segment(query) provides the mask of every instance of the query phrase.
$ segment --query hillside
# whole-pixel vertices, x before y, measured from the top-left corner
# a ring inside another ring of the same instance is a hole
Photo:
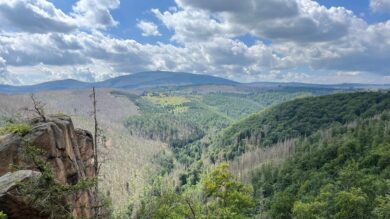
[[[178,218],[183,217],[193,210],[193,214],[231,218],[235,215],[240,218],[388,218],[389,199],[386,195],[390,189],[388,184],[390,160],[388,153],[390,106],[390,92],[359,92],[357,93],[342,93],[325,96],[302,98],[280,104],[248,117],[224,130],[212,142],[208,147],[205,142],[199,151],[201,159],[186,168],[178,175],[165,173],[161,176],[156,176],[149,191],[143,199],[140,211],[135,212],[144,218],[173,215]],[[268,128],[268,132],[262,138],[265,142],[246,139],[241,133],[254,133]],[[219,160],[214,158],[215,154],[219,154],[231,164],[229,170]],[[234,143],[222,145],[221,136]],[[235,145],[242,146],[246,149],[235,153]],[[179,177],[181,184],[174,183],[175,177]],[[249,177],[242,177],[240,173],[250,173]],[[192,143],[189,152],[197,148]],[[242,180],[240,185],[236,187],[237,179]],[[231,200],[241,200],[239,204]],[[235,187],[235,193],[229,190]],[[163,209],[172,209],[169,213]]]
[[[184,171],[183,166],[201,158],[201,149],[208,139],[220,129],[225,127],[243,117],[275,104],[296,98],[311,95],[309,92],[266,91],[262,90],[248,92],[239,88],[231,89],[225,85],[212,85],[192,86],[188,85],[184,87],[156,88],[151,88],[144,92],[133,90],[115,91],[108,89],[97,89],[98,109],[98,119],[107,141],[107,146],[101,151],[105,159],[101,174],[101,189],[112,198],[114,212],[119,215],[123,215],[127,210],[129,202],[137,204],[145,192],[145,188],[150,186],[151,180],[161,172],[175,170],[175,181]],[[91,90],[77,90],[48,91],[36,93],[36,97],[46,104],[45,109],[48,114],[62,114],[71,115],[75,126],[88,130],[93,130],[93,119],[90,115],[92,105],[90,97]],[[31,106],[31,100],[28,94],[20,94],[14,95],[0,94],[0,126],[12,119],[16,120],[28,117],[27,112],[21,109]],[[174,160],[174,167],[169,163]],[[189,143],[187,139],[196,141]]]
[[[231,159],[245,152],[249,147],[268,146],[290,138],[308,136],[319,129],[328,127],[334,123],[342,124],[360,118],[366,118],[390,108],[390,92],[357,92],[355,93],[345,93],[316,97],[310,97],[283,103],[273,108],[262,111],[232,125],[222,132],[213,144],[215,151],[219,151],[212,156],[222,156],[222,159]]]
[[[154,72],[144,72],[122,76],[111,79],[101,82],[95,83],[96,87],[123,88],[142,88],[162,86],[170,86],[193,85],[216,84],[219,85],[232,85],[237,84],[237,82],[213,76],[187,73],[179,72],[174,72],[156,71]]]
[[[178,161],[183,164],[188,165],[201,158],[202,148],[206,146],[203,143],[214,137],[215,133],[242,118],[258,111],[288,100],[304,97],[312,95],[311,93],[298,91],[294,92],[272,91],[264,91],[248,93],[222,93],[190,94],[168,89],[162,92],[160,88],[160,92],[147,92],[141,95],[135,95],[127,92],[123,92],[114,91],[113,94],[120,96],[126,96],[137,105],[141,115],[131,116],[123,123],[131,135],[164,142],[168,143]]]
[[[390,109],[390,92],[364,92],[332,94],[334,90],[314,89],[250,89],[237,87],[233,90],[227,89],[225,85],[188,86],[179,87],[163,87],[140,90],[119,90],[97,89],[99,121],[107,141],[101,152],[105,160],[100,177],[100,188],[112,200],[114,215],[125,218],[129,215],[141,215],[145,218],[165,212],[164,208],[179,206],[187,214],[191,212],[186,201],[196,205],[194,210],[201,215],[208,215],[206,208],[202,208],[204,184],[211,176],[207,174],[224,160],[230,164],[230,168],[220,167],[221,174],[229,174],[229,179],[235,183],[246,198],[248,206],[242,214],[243,218],[250,218],[261,213],[271,214],[274,195],[262,194],[267,199],[260,199],[261,191],[269,188],[263,185],[263,169],[257,169],[268,165],[275,174],[288,157],[294,156],[295,149],[300,147],[300,137],[310,138],[320,130],[343,126],[357,120],[364,120]],[[46,104],[47,113],[63,113],[71,115],[76,126],[88,130],[93,130],[93,122],[91,117],[90,90],[38,92],[37,97]],[[27,117],[26,112],[19,110],[32,102],[27,95],[2,95],[0,97],[0,125],[4,125],[9,119]],[[279,185],[275,184],[271,191],[280,192]],[[171,213],[180,218],[181,213],[179,209]],[[258,206],[263,202],[268,203],[263,205],[260,213]],[[270,178],[271,182],[266,183],[273,184],[276,178]],[[233,203],[234,211],[240,212]],[[326,96],[316,96],[319,94],[331,94]],[[224,213],[214,210],[216,214]],[[253,202],[257,208],[251,207]],[[213,199],[207,199],[211,204]]]
[[[390,176],[390,133],[389,129],[390,121],[390,113],[387,111],[374,117],[366,119],[361,119],[343,126],[335,124],[331,128],[316,132],[309,137],[296,142],[295,154],[279,167],[264,166],[254,173],[252,183],[255,190],[255,197],[261,197],[259,208],[264,218],[270,217],[275,218],[390,218],[389,207],[390,201],[389,197],[390,187],[388,180]]]
[[[66,80],[52,81],[35,85],[21,86],[0,85],[0,93],[27,93],[44,91],[57,90],[85,89],[94,87],[99,88],[119,88],[123,89],[138,88],[146,88],[166,86],[200,85],[206,85],[210,84],[221,85],[234,85],[239,83],[233,81],[208,75],[204,75],[187,73],[157,71],[152,72],[144,72],[126,75],[104,80],[106,81],[88,83],[70,79]]]

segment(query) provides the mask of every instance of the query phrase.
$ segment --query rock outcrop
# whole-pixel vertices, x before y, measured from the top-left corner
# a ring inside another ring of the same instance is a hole
[[[44,158],[51,167],[56,179],[59,184],[75,184],[82,179],[91,178],[95,177],[95,172],[93,166],[93,138],[90,132],[84,130],[74,129],[73,124],[70,118],[66,116],[51,116],[44,122],[40,119],[35,119],[32,123],[33,128],[30,134],[23,136],[12,134],[0,137],[0,210],[3,210],[11,218],[48,218],[40,213],[43,209],[30,209],[23,202],[23,197],[19,197],[13,196],[16,183],[29,178],[36,176],[36,169],[13,172],[11,166],[23,166],[28,167],[29,163],[23,157],[22,150],[26,141],[34,147],[40,148],[44,153]],[[92,204],[94,197],[92,190],[83,190],[67,198],[66,202],[72,207],[72,218],[90,218],[93,214]],[[19,208],[24,210],[14,211]]]
[[[23,198],[19,196],[16,190],[17,184],[23,181],[35,177],[39,177],[40,173],[35,171],[29,170],[19,170],[21,171],[10,172],[0,177],[0,206],[1,210],[6,212],[11,218],[26,218],[26,215],[30,219],[36,219],[47,218],[48,216],[43,213],[38,209],[33,208],[26,203]]]

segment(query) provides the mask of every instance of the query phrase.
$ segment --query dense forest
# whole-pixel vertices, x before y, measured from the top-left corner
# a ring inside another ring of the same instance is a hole
[[[165,173],[154,178],[142,202],[141,209],[134,212],[141,218],[346,218],[389,218],[389,212],[389,172],[390,156],[389,152],[390,132],[390,113],[386,110],[390,109],[390,97],[388,92],[357,92],[299,99],[278,105],[233,124],[212,139],[213,143],[200,152],[201,159],[189,166],[179,177],[179,184],[173,183],[164,176],[171,176]],[[218,159],[212,159],[215,152],[223,154],[229,149],[229,140],[239,144],[250,143],[248,137],[242,134],[263,131],[265,127],[269,128],[268,132],[252,144],[272,147],[288,139],[294,150],[283,163],[264,162],[251,172],[249,179],[240,183],[229,165],[240,153],[224,157],[225,163],[220,163]],[[221,136],[225,136],[225,141],[218,146],[214,142],[220,142]],[[212,165],[212,160],[219,164]]]
[[[390,92],[356,92],[354,93],[344,93],[315,97],[304,98],[284,103],[272,108],[264,110],[230,126],[221,134],[213,144],[218,152],[222,151],[222,159],[229,160],[243,153],[247,149],[248,145],[259,146],[267,146],[291,138],[308,136],[319,129],[328,127],[335,123],[342,124],[353,121],[359,118],[364,118],[371,117],[378,113],[390,108]]]
[[[359,119],[345,125],[334,124],[331,128],[319,131],[308,137],[297,142],[295,152],[284,164],[278,167],[270,166],[264,166],[255,172],[252,181],[255,192],[255,196],[258,201],[259,212],[263,215],[268,215],[273,218],[382,218],[390,218],[390,186],[389,182],[390,176],[390,113],[387,111],[372,118],[364,119]]]
[[[390,212],[390,171],[390,92],[345,92],[335,93],[299,91],[268,91],[241,93],[212,92],[198,93],[160,88],[140,93],[133,93],[122,91],[114,91],[109,94],[131,101],[137,109],[136,113],[125,118],[121,125],[125,134],[150,141],[141,144],[140,149],[148,149],[150,142],[160,142],[159,149],[148,157],[149,166],[154,168],[142,184],[141,192],[126,202],[126,209],[120,212],[114,210],[112,218],[282,218],[314,219],[325,218],[390,218]],[[29,126],[22,126],[11,117],[3,116],[0,120],[0,133],[18,133],[22,130],[30,131]],[[131,180],[124,186],[127,192],[131,191],[134,185]],[[132,177],[137,177],[138,172],[130,172]],[[108,192],[107,197],[114,199]]]
[[[231,124],[248,115],[274,105],[293,99],[309,96],[313,94],[307,92],[303,92],[298,90],[293,92],[281,91],[254,92],[246,93],[208,93],[201,95],[160,88],[158,91],[151,91],[138,95],[122,92],[113,92],[114,95],[124,95],[134,102],[139,108],[141,115],[129,117],[125,122],[125,126],[129,131],[130,134],[145,138],[163,141],[169,144],[179,162],[187,166],[201,158],[201,152],[210,140],[214,138],[215,133],[227,127]]]

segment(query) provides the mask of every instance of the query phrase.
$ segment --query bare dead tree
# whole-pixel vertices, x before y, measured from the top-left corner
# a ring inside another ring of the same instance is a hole
[[[95,87],[93,87],[91,96],[92,98],[93,110],[92,115],[93,113],[94,125],[94,141],[93,148],[94,168],[96,176],[97,177],[98,177],[99,166],[98,159],[98,153],[97,149],[98,143],[98,136],[99,128],[97,118],[97,107],[96,94]],[[95,192],[95,206],[99,206],[98,201],[99,201],[98,196],[99,192],[98,188],[98,178],[96,181],[96,183],[94,188]],[[99,207],[96,207],[95,210],[95,218],[98,219],[99,217]]]
[[[95,212],[94,218],[98,219],[99,218],[106,218],[110,214],[104,199],[103,194],[102,197],[100,192],[99,194],[99,181],[100,171],[103,164],[108,160],[106,155],[103,150],[99,150],[100,146],[106,146],[106,136],[104,135],[104,131],[100,127],[98,121],[98,114],[97,105],[96,90],[93,86],[92,92],[90,96],[92,99],[93,109],[91,113],[93,117],[94,123],[94,141],[93,148],[94,168],[97,180],[96,181],[94,187],[95,199],[95,203],[93,207]]]
[[[99,164],[98,163],[98,155],[97,151],[98,137],[99,128],[97,118],[97,108],[96,93],[95,88],[94,86],[92,90],[93,108],[94,128],[94,146],[93,150],[94,162],[94,167],[97,175],[97,173]]]
[[[36,114],[40,117],[41,117],[44,123],[45,121],[46,123],[47,119],[45,115],[45,111],[44,109],[46,105],[41,101],[38,100],[33,93],[31,94],[30,95],[30,99],[31,99],[33,104],[33,108],[31,109],[27,107],[24,109],[27,111],[32,112]]]

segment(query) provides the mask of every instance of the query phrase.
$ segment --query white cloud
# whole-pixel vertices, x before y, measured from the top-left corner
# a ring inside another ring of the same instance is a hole
[[[120,0],[79,0],[73,7],[73,11],[72,15],[75,17],[79,25],[80,26],[84,26],[92,28],[99,29],[99,28],[104,29],[110,27],[116,26],[118,24],[117,20],[116,22],[109,11],[118,8],[120,4]]]
[[[208,12],[219,18],[220,22],[220,26],[225,26],[229,27],[230,33],[233,32],[238,35],[248,33],[258,37],[267,38],[275,41],[279,40],[299,42],[326,41],[334,40],[346,35],[352,22],[356,19],[353,15],[352,12],[340,7],[327,8],[318,4],[319,3],[309,0],[256,0],[240,2],[229,0],[229,4],[221,0],[214,1],[196,0],[177,0],[183,11],[193,12],[193,10],[204,11]],[[169,26],[173,24],[180,25],[180,21],[167,21],[169,17],[165,16],[165,19],[160,19]],[[196,23],[187,27],[188,31],[195,27]]]
[[[74,30],[77,26],[77,25],[73,18],[65,14],[60,10],[56,8],[52,3],[45,0],[0,0],[0,16],[1,20],[0,25],[1,29],[34,32],[38,33],[59,32],[68,32]]]
[[[119,24],[112,16],[110,11],[119,7],[119,0],[79,0],[68,15],[64,13],[46,0],[0,0],[0,18],[7,22],[0,23],[0,83],[17,83],[10,78],[19,78],[22,83],[32,83],[28,76],[33,74],[38,81],[68,78],[73,78],[86,81],[104,80],[108,77],[134,72],[149,70],[162,70],[210,73],[241,81],[263,80],[332,82],[352,79],[355,81],[381,78],[390,74],[390,21],[373,24],[369,24],[344,8],[338,7],[327,8],[309,0],[253,0],[240,2],[233,0],[176,0],[177,6],[164,12],[154,8],[152,12],[162,24],[173,32],[171,39],[174,43],[143,44],[132,39],[118,39],[104,32],[108,28]],[[160,36],[156,23],[140,20],[137,25],[143,32],[143,36]],[[249,45],[242,40],[242,36],[250,36],[255,40]],[[308,69],[301,74],[300,67]]]
[[[340,71],[335,74],[339,77],[355,77],[360,75],[362,73],[358,71],[350,71],[342,72],[344,71]]]
[[[370,7],[372,11],[377,12],[390,13],[390,1],[388,0],[370,0]]]
[[[173,30],[174,33],[171,39],[180,43],[185,44],[195,43],[202,42],[206,42],[213,38],[220,36],[231,37],[233,36],[232,32],[235,30],[211,17],[208,12],[190,9],[177,11],[176,12],[168,11],[162,12],[157,9],[153,9],[152,11],[158,19],[160,19],[165,26],[169,29]]]
[[[20,81],[18,80],[10,74],[7,68],[6,61],[1,56],[0,59],[0,84],[20,84]]]
[[[104,29],[115,26],[119,23],[114,19],[110,13],[110,10],[116,9],[119,5],[119,0],[80,0],[73,5],[73,11],[69,14],[65,14],[64,12],[57,8],[50,2],[46,0],[0,0],[0,18],[3,22],[0,22],[0,27],[4,30],[16,32],[47,33],[61,32],[65,33],[77,30],[79,28]]]
[[[309,75],[305,73],[293,72],[288,72],[288,73],[282,76],[282,81],[289,82],[305,82],[309,81],[310,77]]]
[[[142,30],[143,33],[141,34],[144,36],[161,36],[161,34],[158,30],[158,29],[157,25],[152,22],[149,22],[142,20],[137,23],[137,27]]]
[[[78,36],[72,34],[68,35],[59,33],[42,34],[20,33],[14,33],[10,34],[0,34],[0,55],[7,61],[7,65],[19,66],[34,65],[41,63],[49,65],[66,65],[85,64],[89,62],[89,58],[85,56],[83,51],[77,48],[75,44],[80,44],[80,40],[75,38]]]

